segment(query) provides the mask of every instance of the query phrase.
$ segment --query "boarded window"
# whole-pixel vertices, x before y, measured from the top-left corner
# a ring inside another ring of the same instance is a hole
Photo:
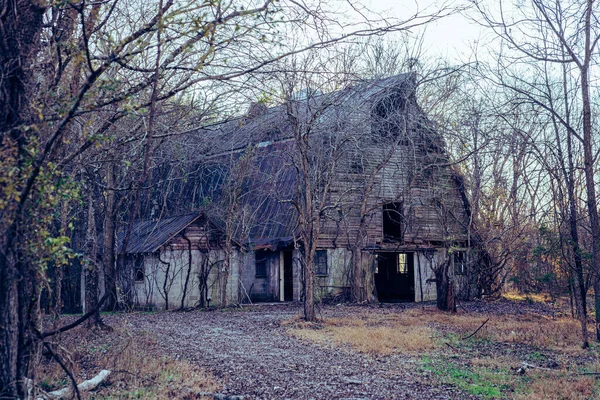
[[[267,275],[267,256],[268,252],[265,250],[259,250],[255,251],[255,261],[256,273],[256,277],[266,277]]]
[[[384,239],[393,240],[401,240],[403,235],[403,227],[402,202],[395,202],[393,203],[385,204],[383,207],[383,231]]]
[[[467,261],[466,252],[464,251],[457,251],[453,253],[454,263],[454,273],[457,275],[463,275],[467,274]]]
[[[135,282],[143,282],[145,277],[144,268],[144,257],[142,256],[136,256],[134,259],[134,276]]]
[[[327,275],[328,273],[327,256],[327,251],[325,250],[317,250],[315,253],[314,263],[315,269],[315,274],[318,275]]]

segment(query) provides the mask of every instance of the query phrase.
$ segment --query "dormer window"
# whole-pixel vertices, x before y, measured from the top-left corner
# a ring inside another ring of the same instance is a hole
[[[351,161],[350,166],[350,173],[355,174],[363,174],[364,172],[364,168],[363,161],[359,156],[355,156]]]

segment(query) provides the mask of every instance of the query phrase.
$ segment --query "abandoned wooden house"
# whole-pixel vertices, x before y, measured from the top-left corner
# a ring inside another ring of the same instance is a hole
[[[190,170],[179,173],[186,179],[166,179],[172,186],[169,191],[179,196],[165,196],[160,214],[177,216],[136,222],[127,242],[124,268],[133,276],[135,301],[139,307],[172,307],[245,302],[302,300],[303,290],[302,224],[303,212],[320,224],[312,232],[317,248],[314,259],[316,294],[319,298],[347,295],[358,282],[366,300],[393,301],[427,301],[436,298],[434,269],[445,263],[449,265],[453,281],[459,291],[469,287],[468,270],[468,205],[460,190],[460,178],[450,165],[443,140],[416,102],[414,75],[406,74],[362,83],[329,93],[307,94],[270,108],[259,104],[252,105],[246,117],[193,131],[187,143]],[[308,211],[304,202],[307,189],[314,205]],[[118,242],[122,247],[127,232],[121,231]]]

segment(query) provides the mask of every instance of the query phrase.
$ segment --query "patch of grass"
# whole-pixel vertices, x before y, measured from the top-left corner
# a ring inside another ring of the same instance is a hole
[[[524,385],[516,391],[514,398],[518,400],[581,400],[598,398],[599,390],[597,381],[592,377],[570,376],[559,376],[547,374],[536,374],[527,385]]]
[[[466,368],[448,360],[434,360],[429,357],[423,357],[422,362],[422,369],[431,372],[444,382],[453,385],[467,393],[485,398],[497,398],[501,397],[501,389],[506,388],[509,380],[506,375],[495,372],[482,367]]]
[[[529,357],[530,359],[536,361],[543,361],[547,359],[547,356],[538,351],[536,351],[529,355]]]
[[[362,352],[381,354],[389,354],[396,351],[421,351],[436,348],[436,338],[452,336],[457,340],[477,330],[485,320],[490,319],[477,333],[472,340],[499,342],[513,344],[521,344],[534,347],[578,351],[581,345],[579,322],[568,318],[552,318],[533,314],[515,315],[469,314],[461,313],[453,314],[437,311],[434,307],[426,308],[412,309],[397,313],[385,314],[360,311],[352,318],[330,318],[317,323],[309,324],[297,318],[287,322],[291,329],[290,333],[297,337],[318,342],[329,341],[350,345]],[[590,334],[593,334],[593,327],[590,323]],[[322,330],[322,332],[304,332],[308,331]]]
[[[502,297],[508,300],[513,301],[526,301],[530,303],[544,303],[552,301],[552,298],[548,294],[542,293],[524,293],[516,291],[510,291],[503,294],[502,293]]]
[[[543,347],[563,349],[579,349],[581,342],[579,323],[575,320],[567,318],[552,318],[534,314],[514,315],[472,314],[459,313],[455,314],[444,313],[431,308],[409,310],[403,313],[397,314],[392,318],[399,323],[406,324],[432,326],[443,332],[453,332],[463,336],[475,331],[488,317],[489,321],[485,325],[474,337],[481,339],[488,339],[493,341],[526,345],[536,347]],[[590,325],[590,335],[594,328]]]
[[[98,345],[93,345],[89,347],[89,351],[91,354],[98,353],[107,353],[108,350],[110,346],[109,344],[102,344]]]
[[[293,327],[288,330],[289,333],[298,338],[319,343],[331,342],[342,345],[348,345],[362,353],[377,355],[388,355],[395,352],[400,353],[418,352],[433,349],[437,346],[434,337],[434,330],[425,326],[395,324],[389,325],[380,325],[377,321],[357,319],[331,318],[316,324],[297,321],[287,323]]]
[[[210,375],[203,370],[185,361],[175,361],[163,358],[158,360],[151,361],[148,365],[138,370],[138,374],[130,375],[126,377],[121,376],[118,383],[114,382],[100,391],[95,397],[102,398],[134,399],[138,398],[149,399],[192,399],[201,398],[200,393],[217,392],[218,386]]]
[[[572,319],[565,318],[553,319],[543,317],[533,318],[525,318],[518,316],[511,318],[505,316],[497,319],[492,325],[494,331],[487,333],[497,341],[512,343],[520,343],[538,347],[557,348],[579,348],[581,344],[580,328],[578,322]]]
[[[443,383],[451,384],[468,393],[486,398],[510,398],[522,400],[579,400],[597,398],[600,393],[600,386],[593,377],[575,375],[563,370],[550,371],[544,370],[531,370],[525,375],[516,375],[514,371],[507,367],[512,361],[508,358],[487,357],[485,358],[473,358],[469,364],[460,364],[446,357],[423,356],[421,360],[421,369],[430,373]]]
[[[344,344],[348,344],[359,351],[364,353],[384,355],[396,352],[402,353],[407,352],[418,352],[432,349],[436,347],[433,337],[434,333],[432,329],[425,327],[402,327],[398,326],[394,327],[379,326],[379,327],[357,326],[353,327],[330,327],[329,329],[335,341]]]

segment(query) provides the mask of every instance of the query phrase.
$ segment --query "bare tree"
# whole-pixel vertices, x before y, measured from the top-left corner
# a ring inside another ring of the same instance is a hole
[[[595,275],[594,284],[597,310],[600,305],[600,282],[598,278],[600,269],[600,223],[598,216],[594,175],[594,158],[595,146],[592,133],[594,126],[591,110],[592,87],[590,77],[596,56],[593,51],[600,37],[593,15],[596,6],[595,2],[564,4],[558,1],[547,3],[535,0],[521,7],[515,8],[512,14],[506,11],[495,14],[482,6],[478,5],[485,22],[505,43],[504,59],[513,63],[504,72],[495,74],[497,82],[505,88],[511,90],[520,101],[531,105],[548,116],[550,123],[548,127],[555,135],[560,166],[560,174],[566,183],[566,193],[569,212],[570,235],[574,248],[573,253],[581,319],[584,347],[587,346],[585,321],[585,288],[583,283],[578,230],[574,223],[577,217],[577,201],[571,194],[574,181],[572,173],[574,142],[579,143],[582,147],[588,222],[591,235],[590,252]],[[559,143],[565,138],[557,132],[566,132],[566,149]],[[600,331],[597,318],[596,337],[600,341]],[[516,72],[517,67],[521,69],[520,73]]]

